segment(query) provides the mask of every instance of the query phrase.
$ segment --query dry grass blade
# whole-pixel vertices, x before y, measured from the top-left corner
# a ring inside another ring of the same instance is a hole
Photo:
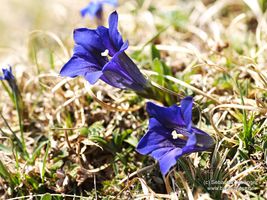
[[[0,33],[1,37],[0,62],[3,67],[11,65],[24,105],[22,115],[26,149],[30,156],[23,156],[20,141],[17,112],[12,100],[12,93],[4,79],[1,85],[0,106],[1,111],[0,130],[0,153],[2,162],[0,174],[0,198],[27,199],[170,199],[266,199],[266,180],[267,138],[266,133],[267,117],[267,53],[267,7],[266,0],[201,0],[195,1],[173,0],[142,0],[120,1],[117,8],[107,5],[103,6],[103,25],[108,27],[108,15],[115,9],[119,15],[118,28],[123,37],[123,41],[128,40],[130,45],[126,52],[147,76],[152,94],[145,99],[131,91],[113,87],[100,80],[92,86],[83,77],[67,78],[60,77],[61,68],[71,57],[72,52],[77,56],[76,50],[72,50],[78,38],[73,33],[74,29],[84,27],[95,29],[101,20],[95,20],[88,17],[81,18],[79,11],[88,4],[84,1],[48,0],[44,1],[28,0],[1,0],[0,13]],[[209,151],[182,156],[169,173],[167,178],[163,178],[159,168],[155,166],[153,157],[139,155],[136,149],[139,140],[147,132],[150,120],[145,105],[146,101],[152,99],[161,105],[179,104],[184,94],[193,96],[195,102],[192,114],[192,122],[215,139],[216,144],[211,156]],[[96,62],[100,70],[104,64],[117,60],[109,56],[103,63]],[[86,45],[78,44],[85,48],[92,41],[81,39]],[[247,188],[250,183],[255,181],[255,187]],[[82,66],[75,63],[75,70]]]
[[[85,83],[85,87],[86,91],[90,94],[90,96],[104,108],[110,111],[117,112],[133,112],[138,110],[143,107],[143,104],[138,105],[132,108],[129,108],[125,109],[120,107],[114,106],[104,102],[97,97],[93,92],[91,88],[93,88],[88,84],[90,83]]]
[[[183,81],[177,79],[173,77],[168,75],[164,75],[163,77],[167,79],[184,87],[190,89],[198,94],[199,94],[212,100],[218,104],[221,104],[216,98],[210,95],[209,95],[206,93],[191,85]],[[143,72],[150,75],[150,76],[152,75],[161,76],[156,72],[147,70],[143,70]]]
[[[177,173],[179,177],[180,178],[183,185],[187,193],[187,196],[189,200],[194,200],[194,197],[192,192],[186,180],[185,179],[185,178],[182,173],[183,172],[179,172]]]
[[[156,163],[149,166],[147,166],[132,173],[128,176],[123,179],[119,182],[119,185],[123,184],[126,180],[127,181],[133,177],[137,175],[141,174],[150,170],[154,168],[157,164],[157,161]]]
[[[70,56],[67,49],[66,48],[64,44],[60,38],[54,33],[49,31],[37,30],[32,31],[29,35],[29,39],[28,43],[32,43],[31,42],[32,39],[33,41],[34,37],[38,37],[40,35],[48,36],[49,37],[56,41],[59,46],[62,50],[66,58],[69,58]]]

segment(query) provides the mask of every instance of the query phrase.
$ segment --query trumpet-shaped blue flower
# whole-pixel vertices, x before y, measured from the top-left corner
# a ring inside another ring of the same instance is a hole
[[[115,7],[115,6],[119,5],[118,4],[117,0],[93,0],[84,8],[80,11],[81,16],[84,17],[87,15],[89,15],[91,18],[96,17],[100,19],[102,18],[103,10],[103,5],[105,4],[109,4]]]
[[[17,86],[15,77],[13,76],[11,67],[10,66],[7,68],[2,68],[3,76],[0,76],[0,80],[6,80],[11,88],[12,90],[17,91],[18,91],[18,87]]]
[[[164,177],[173,165],[174,166],[180,157],[185,154],[202,151],[206,150],[213,146],[214,142],[212,138],[208,134],[201,130],[193,126],[191,121],[192,115],[192,107],[193,101],[192,97],[185,97],[181,102],[181,106],[174,105],[170,107],[162,107],[150,102],[147,103],[147,111],[150,117],[149,124],[149,129],[147,133],[143,136],[138,144],[137,149],[138,152],[144,155],[149,155],[159,161],[160,169]]]
[[[123,89],[132,89],[136,91],[142,91],[147,85],[147,81],[134,63],[124,52],[128,47],[128,41],[124,42],[117,28],[118,26],[118,16],[116,11],[109,16],[109,28],[102,26],[100,26],[95,30],[84,28],[76,29],[74,32],[74,38],[75,44],[73,56],[71,58],[63,67],[60,72],[60,76],[66,76],[70,77],[83,76],[91,84],[93,84],[100,79],[112,86]]]
[[[16,79],[15,78],[12,73],[12,71],[11,67],[7,68],[2,68],[3,76],[0,76],[0,80],[7,80],[8,81]]]

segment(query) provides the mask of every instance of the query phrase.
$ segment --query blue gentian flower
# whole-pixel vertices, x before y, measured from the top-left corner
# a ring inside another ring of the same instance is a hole
[[[8,81],[16,79],[15,78],[12,73],[12,71],[11,67],[7,68],[2,68],[3,76],[0,76],[0,80],[7,80]]]
[[[10,66],[7,68],[2,68],[3,76],[0,76],[0,80],[6,80],[11,88],[12,90],[16,91],[18,90],[15,78],[12,73],[12,70]]]
[[[109,4],[115,7],[119,4],[118,3],[117,0],[93,0],[84,8],[80,11],[81,16],[84,17],[87,15],[88,15],[92,18],[95,17],[99,19],[103,18],[102,17],[103,11],[103,5],[105,4]]]
[[[109,17],[109,28],[100,25],[96,30],[84,28],[79,28],[74,31],[74,38],[75,44],[73,56],[71,58],[63,67],[60,72],[60,76],[66,76],[70,77],[83,76],[91,84],[93,84],[100,79],[112,86],[123,89],[131,89],[137,91],[143,91],[145,87],[147,87],[148,82],[141,73],[138,68],[130,58],[124,52],[128,47],[128,42],[123,40],[121,35],[118,31],[118,15],[115,10]]]
[[[212,147],[214,143],[213,139],[208,134],[201,130],[193,126],[191,121],[192,115],[192,107],[193,101],[192,97],[185,97],[181,102],[180,106],[175,105],[168,107],[162,107],[150,102],[147,103],[147,111],[150,117],[149,124],[149,129],[147,133],[143,136],[137,146],[137,151],[144,155],[150,155],[155,159],[159,161],[160,169],[164,177],[173,165],[175,165],[177,161],[182,155],[194,152],[204,151]]]

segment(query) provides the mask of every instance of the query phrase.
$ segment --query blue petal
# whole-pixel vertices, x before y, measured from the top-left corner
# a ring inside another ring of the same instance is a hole
[[[101,16],[100,12],[101,14],[103,9],[102,7],[102,3],[101,3],[97,1],[93,1],[89,3],[85,8],[80,11],[81,16],[84,17],[85,17],[86,13],[87,14],[91,17],[98,17],[98,19],[100,14]]]
[[[88,11],[89,13],[88,8],[89,7],[86,7],[80,10],[80,12],[81,16],[84,17],[85,17],[85,16],[87,13]]]
[[[189,96],[185,97],[181,102],[181,110],[184,121],[188,130],[190,131],[192,124],[191,126],[192,114],[193,98]]]
[[[80,76],[85,76],[87,72],[99,71],[98,66],[83,59],[75,56],[73,56],[62,68],[60,72],[60,75],[63,76],[73,77]]]
[[[124,51],[128,48],[129,44],[128,40],[126,40],[123,44],[120,49],[120,51]]]
[[[87,72],[85,76],[85,79],[91,84],[93,84],[97,82],[102,75],[103,74],[102,71],[96,71],[92,72]]]
[[[91,63],[93,63],[98,66],[99,66],[99,69],[103,69],[102,68],[108,61],[107,57],[101,56],[101,54],[93,54],[82,46],[80,45],[75,45],[74,48],[74,56],[79,57]]]
[[[175,148],[163,155],[159,161],[160,168],[161,172],[163,175],[164,177],[167,174],[171,167],[175,165],[176,164],[178,159],[183,155],[182,150],[178,148]]]
[[[183,140],[179,138],[175,139],[173,139],[171,133],[171,129],[167,129],[160,124],[161,123],[156,120],[157,119],[151,118],[149,122],[149,130],[142,138],[138,144],[137,148],[136,148],[139,153],[143,154],[147,154],[151,156],[155,159],[159,161],[160,169],[163,175],[165,176],[171,167],[175,165],[178,159],[183,153],[182,148],[186,145],[186,141]]]
[[[111,5],[114,6],[114,7],[118,5],[118,1],[116,0],[102,0],[102,3],[106,3]]]
[[[109,50],[109,54],[111,57],[115,55],[117,52],[126,50],[128,47],[128,42],[127,40],[124,44],[122,38],[122,37],[118,31],[117,27],[118,25],[118,16],[116,12],[114,12],[110,15],[109,20],[110,23],[109,28],[108,28],[101,26],[100,25],[97,29],[97,32],[101,38],[102,41],[105,48]]]
[[[97,34],[96,30],[93,30],[85,28],[74,29],[74,37],[75,43],[82,46],[89,51],[93,53],[94,52],[98,54],[100,54],[106,50],[107,49],[103,46],[102,41],[98,34]]]
[[[96,30],[102,41],[102,42],[106,49],[108,49],[109,56],[113,57],[115,53],[119,51],[113,46],[112,40],[111,42],[110,38],[108,28],[107,28],[103,26],[99,26]]]
[[[149,129],[147,133],[143,136],[137,146],[137,151],[142,154],[147,154],[159,161],[160,169],[164,177],[167,174],[171,167],[175,165],[177,161],[182,155],[195,152],[203,151],[208,149],[214,145],[214,141],[208,134],[201,130],[197,128],[191,126],[192,108],[193,101],[191,97],[185,97],[181,103],[181,107],[174,105],[170,107],[162,107],[157,105],[150,102],[147,103],[147,111],[151,117],[149,123]],[[187,137],[187,139],[183,139],[179,137],[175,139],[173,138],[172,133],[173,129],[174,131]]]
[[[197,143],[197,139],[195,134],[193,134],[195,133],[191,134],[188,138],[186,145],[186,147],[195,147]]]
[[[111,61],[105,65],[102,70],[104,75],[102,79],[104,81],[108,84],[114,87],[125,89],[130,88],[133,83],[133,81],[129,75],[124,72],[120,65],[119,65],[115,62]]]
[[[154,117],[155,118],[162,124],[166,127],[170,128],[174,128],[178,126],[185,126],[184,120],[183,120],[180,106],[174,105],[170,107],[162,107],[155,104],[151,102],[148,102],[147,105],[146,109],[150,117]]]
[[[116,54],[112,60],[117,63],[122,67],[126,74],[129,74],[131,77],[135,82],[135,83],[140,85],[143,86],[148,83],[147,82],[147,81],[136,65],[132,60],[132,59],[127,56],[124,52],[120,52]]]
[[[188,139],[187,143],[183,149],[182,148],[183,154],[187,154],[195,152],[197,152],[202,151],[207,149],[203,149],[203,147],[198,146],[197,143],[197,139],[195,134],[191,134]]]
[[[203,131],[194,127],[192,127],[192,132],[188,139],[186,144],[184,148],[183,147],[183,152],[184,154],[189,153],[202,151],[207,150],[213,146],[214,145],[214,141],[213,138]]]
[[[15,78],[12,73],[12,69],[9,65],[9,68],[2,68],[3,76],[0,77],[0,80],[8,80],[6,81],[11,80],[15,79]]]
[[[149,129],[147,133],[143,136],[138,144],[137,149],[138,152],[142,154],[151,154],[156,160],[160,159],[162,155],[174,148],[181,148],[186,145],[186,141],[183,140],[179,138],[175,139],[172,138],[172,133],[171,135],[172,130],[164,127],[154,118],[150,118],[149,125]],[[156,152],[159,150],[160,148],[160,152]],[[155,153],[153,152],[156,151]]]
[[[112,42],[116,50],[119,51],[123,45],[123,42],[122,37],[118,31],[118,15],[116,11],[114,11],[109,17],[109,35]]]
[[[212,147],[214,145],[214,141],[212,137],[205,132],[195,127],[192,127],[192,133],[196,135],[197,145],[199,146],[203,146],[202,150],[205,150]]]
[[[118,52],[110,61],[110,62],[103,67],[103,70],[104,76],[108,81],[107,83],[115,87],[122,88],[122,89],[129,88],[138,91],[143,90],[147,83],[146,79],[143,76],[136,66],[127,55],[123,52]]]

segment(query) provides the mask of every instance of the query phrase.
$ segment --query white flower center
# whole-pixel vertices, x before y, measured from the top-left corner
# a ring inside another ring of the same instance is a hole
[[[178,137],[178,132],[177,134],[176,130],[173,130],[171,134],[172,134],[173,139],[177,139]]]
[[[172,134],[173,139],[178,139],[178,138],[183,140],[187,140],[187,137],[181,134],[177,133],[176,129],[175,131],[174,129],[171,134]]]
[[[101,56],[106,57],[108,56],[109,52],[109,50],[107,48],[105,51],[101,53]]]

